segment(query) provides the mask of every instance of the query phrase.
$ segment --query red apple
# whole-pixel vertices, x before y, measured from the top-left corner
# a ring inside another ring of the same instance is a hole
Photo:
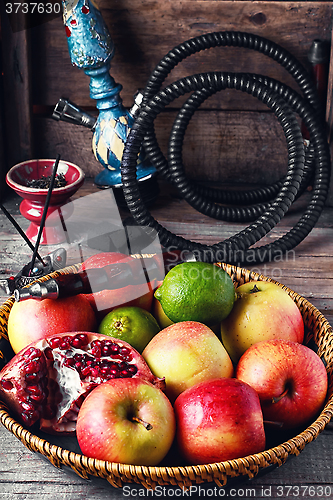
[[[237,363],[241,355],[253,344],[260,341],[277,338],[281,338],[302,343],[304,338],[304,325],[301,313],[297,305],[289,294],[281,287],[274,283],[262,281],[253,281],[239,286],[236,290],[236,299],[233,309],[229,315],[221,324],[221,339],[232,360]]]
[[[8,335],[10,343],[15,353],[17,353],[22,349],[31,343],[49,336],[65,332],[86,331],[95,331],[97,326],[95,313],[85,295],[76,295],[78,296],[54,299],[44,299],[40,301],[33,299],[18,302],[14,302],[8,318]]]
[[[156,334],[145,348],[142,354],[153,373],[159,377],[165,377],[166,387],[166,393],[170,400],[174,401],[179,394],[186,389],[202,381],[222,377],[232,377],[234,372],[232,362],[221,342],[212,330],[207,326],[201,323],[192,321],[185,321],[170,325]]]
[[[84,401],[79,412],[76,429],[77,437],[82,453],[90,457],[108,461],[137,465],[156,465],[165,457],[173,442],[175,434],[175,416],[171,403],[162,391],[148,382],[138,379],[120,379],[109,380],[95,388]]]
[[[188,389],[178,396],[174,404],[177,426],[177,444],[184,458],[191,464],[201,464],[217,462],[238,458],[263,451],[265,447],[265,436],[262,412],[258,395],[255,390],[245,383],[233,378],[222,378],[204,382]]]
[[[155,284],[150,282],[137,285],[131,285],[115,290],[105,290],[91,294],[86,294],[96,312],[98,319],[100,320],[115,307],[124,306],[136,306],[150,311],[151,309]],[[101,268],[108,265],[120,262],[131,264],[137,263],[137,260],[130,256],[116,252],[103,252],[90,257],[81,264],[80,270],[84,270],[96,268]]]
[[[327,373],[323,363],[317,354],[307,346],[294,342],[278,339],[258,343],[249,348],[240,359],[236,371],[237,378],[251,385],[259,395],[265,420],[277,422],[284,428],[292,428],[306,424],[318,415],[324,404],[327,392],[328,382]]]

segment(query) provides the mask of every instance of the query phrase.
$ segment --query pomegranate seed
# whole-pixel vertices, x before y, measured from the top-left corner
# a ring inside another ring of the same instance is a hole
[[[32,347],[31,347],[25,351],[24,356],[26,358],[32,358],[34,357],[38,359],[41,357],[42,353],[39,349]]]
[[[136,374],[137,372],[137,367],[134,365],[132,365],[128,367],[128,371],[131,375],[132,376]]]
[[[104,356],[115,355],[119,353],[119,346],[113,342],[105,341],[102,347],[102,353]]]
[[[10,380],[3,380],[5,379],[1,380],[1,384],[2,386],[5,390],[9,390],[13,389],[14,385],[13,384]]]
[[[72,358],[66,358],[64,362],[64,366],[67,367],[73,367],[75,364],[75,360]]]
[[[87,334],[77,334],[72,338],[71,343],[72,347],[77,348],[83,347],[89,344],[89,339]]]
[[[33,406],[32,402],[22,401],[21,405],[23,409],[27,412],[28,411],[33,411],[34,409],[34,404]]]
[[[122,346],[121,348],[120,346],[119,352],[120,354],[125,356],[130,354],[130,348],[129,350],[126,346]]]
[[[41,392],[41,390],[40,386],[36,385],[30,385],[26,387],[26,391],[30,394],[36,394]]]
[[[39,374],[35,373],[26,373],[25,376],[25,380],[29,383],[33,382],[37,382],[39,378]]]
[[[100,372],[102,376],[104,376],[108,375],[108,374],[110,371],[109,367],[102,367],[101,369],[100,367]]]
[[[41,403],[45,400],[46,396],[45,395],[42,391],[38,394],[31,394],[31,399],[37,403]]]
[[[58,347],[62,350],[66,350],[70,348],[71,337],[67,336],[63,336],[61,341]]]
[[[100,374],[98,369],[96,368],[91,368],[90,371],[91,376],[96,378],[99,377]]]
[[[54,348],[58,348],[62,341],[63,340],[59,337],[55,337],[55,338],[48,339],[48,343],[51,348],[54,349]]]
[[[101,350],[100,346],[97,345],[95,346],[91,349],[91,353],[97,358],[100,358],[101,356]]]
[[[123,378],[129,377],[132,375],[130,374],[129,374],[127,370],[123,370],[120,372],[120,376]]]
[[[35,409],[34,411],[26,411],[22,412],[21,416],[23,420],[27,425],[31,425],[31,422],[35,420],[38,420],[39,416],[39,411],[38,413]]]
[[[38,372],[40,368],[40,364],[34,361],[29,361],[25,366],[25,373],[34,373]]]
[[[80,378],[84,378],[87,377],[90,373],[91,368],[89,367],[84,367],[81,371],[80,376],[82,377]]]

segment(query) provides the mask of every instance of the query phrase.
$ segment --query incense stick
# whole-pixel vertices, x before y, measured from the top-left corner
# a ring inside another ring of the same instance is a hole
[[[60,154],[58,154],[55,162],[53,168],[53,170],[48,191],[43,211],[40,225],[39,230],[37,237],[33,255],[30,268],[29,274],[30,274],[34,266],[37,254],[37,253],[45,223],[48,209],[55,181],[55,179],[60,158]]]
[[[16,221],[1,203],[0,207],[3,212],[16,229],[32,251],[34,252],[35,248],[34,246]],[[46,264],[38,252],[37,252],[36,256],[45,267]]]

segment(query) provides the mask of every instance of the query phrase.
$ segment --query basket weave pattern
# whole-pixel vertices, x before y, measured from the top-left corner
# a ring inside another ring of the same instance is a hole
[[[332,376],[333,358],[333,331],[330,325],[321,312],[307,300],[285,286],[272,279],[244,269],[226,264],[220,264],[233,279],[235,286],[254,280],[268,281],[278,284],[290,295],[297,304],[302,314],[307,334],[305,343],[311,341],[315,343],[318,349],[317,353],[325,362],[329,380],[328,395],[326,405],[316,420],[303,431],[294,437],[274,447],[259,453],[242,458],[212,464],[191,466],[170,466],[160,467],[138,466],[107,462],[90,458],[54,445],[30,432],[14,419],[10,415],[8,408],[0,401],[0,422],[29,449],[44,456],[56,467],[66,466],[71,468],[81,477],[86,479],[90,476],[95,476],[105,479],[114,487],[122,487],[124,483],[137,483],[151,489],[158,485],[167,486],[189,487],[196,484],[214,482],[220,487],[226,485],[229,479],[240,476],[252,478],[261,470],[273,465],[282,466],[290,455],[298,455],[308,443],[314,440],[330,421],[333,414],[333,398],[332,394],[333,384]],[[11,296],[0,308],[0,336],[7,338],[7,321],[14,300]],[[79,266],[71,266],[61,271],[57,271],[46,277],[41,278],[41,281],[50,277],[55,277],[60,274],[76,272]]]

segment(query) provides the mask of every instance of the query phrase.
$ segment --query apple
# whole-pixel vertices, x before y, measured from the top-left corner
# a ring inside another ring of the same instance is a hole
[[[234,378],[221,378],[200,383],[188,389],[179,395],[174,404],[177,426],[177,444],[181,453],[190,464],[201,464],[217,462],[239,458],[263,451],[266,443],[262,412],[258,395],[255,390],[245,383]]]
[[[154,283],[144,283],[137,285],[129,285],[120,289],[110,290],[104,290],[87,295],[100,321],[104,316],[116,307],[125,306],[135,306],[140,307],[149,311],[151,310],[155,285]],[[131,264],[136,264],[138,260],[130,256],[117,252],[103,252],[94,255],[85,260],[81,265],[79,271],[95,268],[101,268],[108,265],[120,262]]]
[[[77,439],[82,452],[86,456],[107,461],[127,464],[153,466],[158,464],[168,452],[174,440],[176,424],[173,407],[164,393],[150,383],[139,378],[133,379],[119,378],[102,383],[91,392],[84,401],[79,411],[76,429]]]
[[[13,350],[17,353],[32,342],[49,337],[52,335],[65,332],[86,331],[94,332],[97,326],[96,315],[85,295],[76,295],[78,296],[54,299],[44,299],[40,301],[33,299],[18,302],[14,302],[8,318],[8,337]]]
[[[308,423],[318,415],[324,404],[326,397],[328,385],[328,379],[326,370],[322,361],[318,355],[308,347],[299,343],[280,339],[259,342],[251,347],[241,356],[236,369],[236,377],[252,386],[258,393],[263,410],[264,420],[276,422],[283,428],[294,428]]]
[[[193,321],[185,321],[172,324],[157,333],[144,349],[142,355],[153,373],[159,377],[165,377],[166,393],[172,403],[182,391],[202,381],[222,377],[232,377],[234,373],[232,361],[221,342],[209,327],[201,323]]]
[[[160,301],[153,297],[152,306],[152,313],[155,318],[157,321],[161,329],[165,328],[170,325],[174,323],[166,314],[163,309],[161,304]],[[157,289],[160,285],[161,287],[162,282],[160,283],[159,283]]]
[[[260,341],[277,338],[281,338],[302,343],[304,339],[304,323],[300,310],[290,295],[281,287],[274,283],[262,281],[253,281],[239,286],[236,290],[236,299],[233,309],[227,318],[221,322],[221,339],[232,360],[237,363],[242,354],[253,344]]]
[[[174,323],[165,313],[159,300],[158,301],[155,297],[153,298],[152,313],[153,315],[157,321],[161,329],[165,328],[170,325]],[[209,326],[215,334],[219,336],[220,334],[220,324],[216,324],[216,325]]]

